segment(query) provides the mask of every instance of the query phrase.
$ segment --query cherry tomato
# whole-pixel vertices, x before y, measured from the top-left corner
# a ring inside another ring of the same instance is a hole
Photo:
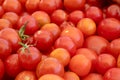
[[[19,1],[17,0],[4,0],[3,5],[2,3],[3,9],[7,12],[14,12],[18,14],[20,14],[22,10],[22,7]]]
[[[40,51],[35,47],[30,46],[29,48],[29,46],[26,48],[22,47],[17,51],[18,55],[18,57],[20,64],[24,69],[29,70],[35,70],[37,65],[41,60],[41,56],[42,56]]]
[[[58,25],[62,24],[64,21],[67,21],[68,15],[65,11],[61,9],[58,9],[54,11],[51,15],[51,22],[56,23]]]
[[[26,10],[27,8],[27,11],[31,13],[37,10],[38,10],[39,5],[39,1],[41,0],[27,0],[25,4]]]
[[[74,42],[75,43],[77,48],[79,48],[83,46],[84,38],[82,31],[81,31],[75,27],[68,27],[66,28],[62,31],[60,36],[67,36],[71,38]]]
[[[25,16],[21,16],[20,19],[19,19],[17,24],[18,24],[17,28],[18,30],[26,23],[27,23],[25,29],[25,34],[29,35],[33,35],[39,28],[38,24],[34,17],[29,15],[23,15]]]
[[[64,74],[64,66],[55,58],[49,57],[45,59],[44,59],[40,62],[39,63],[37,66],[36,70],[36,74],[38,78],[43,75],[48,74],[55,74],[61,76],[65,75]],[[48,67],[48,65],[49,65],[49,66]]]
[[[9,43],[6,39],[0,38],[0,58],[4,60],[11,54],[12,50],[10,42]]]
[[[111,68],[116,67],[116,61],[115,57],[111,56],[113,55],[107,54],[103,53],[105,54],[100,54],[97,59],[96,62],[96,67],[95,67],[98,73],[102,74],[106,74],[104,73]]]
[[[88,73],[89,75],[89,71],[90,73],[92,63],[91,62],[86,56],[82,55],[78,55],[80,54],[73,56],[70,61],[69,65],[69,69],[74,72],[78,75],[82,77],[87,75]]]
[[[5,66],[6,72],[9,76],[14,78],[14,77],[18,76],[16,75],[22,71],[22,69],[18,58],[18,54],[11,54],[5,61]]]
[[[98,28],[97,28],[99,36],[101,36],[107,39],[108,40],[112,40],[120,37],[120,21],[114,18],[105,18],[107,19],[103,19],[98,26]]]
[[[12,28],[12,25],[10,21],[6,19],[0,19],[0,30],[4,29],[5,28]]]
[[[83,11],[79,10],[76,10],[72,12],[68,15],[68,20],[72,22],[73,24],[77,25],[77,24],[81,19],[85,17],[85,13],[84,15]]]
[[[15,78],[15,80],[28,80],[26,79],[31,80],[37,80],[35,73],[31,71],[23,71],[19,73]]]
[[[11,43],[12,47],[12,52],[16,52],[20,47],[19,42],[21,42],[21,40],[19,36],[17,31],[15,29],[11,28],[5,28],[1,30],[0,33],[0,37],[1,37],[7,40]]]
[[[60,9],[62,6],[62,0],[40,0],[39,5],[39,9],[48,13],[49,14],[53,13],[53,11],[57,10],[55,9]]]
[[[80,10],[84,8],[86,1],[87,0],[64,0],[64,4],[65,8],[69,11]],[[74,4],[76,5],[73,5]]]
[[[120,75],[119,77],[120,72],[120,68],[112,68],[108,70],[104,75],[103,79],[106,80],[120,80]]]
[[[75,44],[70,37],[65,36],[61,36],[63,37],[60,37],[56,40],[54,45],[55,49],[58,48],[64,48],[69,51],[70,55],[70,56],[74,56],[77,49]]]
[[[45,30],[39,30],[34,34],[33,39],[35,43],[35,46],[41,51],[46,51],[50,49],[52,47],[53,43],[53,37],[52,33]]]
[[[106,39],[100,36],[95,35],[93,36],[87,37],[84,43],[84,47],[94,50],[97,54],[101,54],[102,53],[107,52],[107,47],[109,43]]]
[[[36,11],[32,13],[32,15],[36,20],[38,23],[40,27],[51,22],[50,16],[45,12],[43,11]]]

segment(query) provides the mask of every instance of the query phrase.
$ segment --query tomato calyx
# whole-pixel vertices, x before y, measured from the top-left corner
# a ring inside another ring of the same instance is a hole
[[[29,47],[31,46],[26,43],[25,44],[21,42],[18,43],[22,46],[21,51],[24,52],[26,48],[28,52],[29,54],[30,52]]]
[[[28,37],[29,39],[29,36],[24,34],[27,23],[28,25],[28,20],[20,29],[19,32],[18,32],[20,37],[23,41],[27,39]]]

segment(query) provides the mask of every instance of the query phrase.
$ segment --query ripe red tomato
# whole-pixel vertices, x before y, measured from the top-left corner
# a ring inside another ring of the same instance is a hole
[[[120,44],[119,46],[120,42],[120,39],[118,38],[119,39],[115,39],[110,42],[107,47],[108,52],[114,56],[116,59],[120,53]]]
[[[62,31],[60,36],[67,36],[71,38],[74,42],[75,43],[77,48],[79,48],[83,46],[84,38],[83,34],[80,30],[75,27],[68,27],[66,28]]]
[[[55,11],[57,9],[61,9],[62,5],[62,0],[40,0],[39,5],[39,9],[48,13],[49,14],[53,13],[53,11]]]
[[[96,36],[93,36],[87,37],[84,43],[84,47],[94,50],[97,54],[101,54],[102,53],[107,52],[107,47],[109,43],[106,39],[100,36],[94,35]]]
[[[0,30],[4,29],[5,28],[12,28],[12,25],[10,21],[6,19],[0,19]]]
[[[64,21],[67,21],[68,15],[65,11],[61,9],[58,9],[54,11],[51,15],[51,22],[56,23],[58,25],[62,24]]]
[[[22,7],[19,1],[17,0],[4,0],[3,5],[2,3],[3,9],[7,12],[14,12],[18,14],[20,14],[22,10]]]
[[[101,9],[100,8],[95,6],[92,6],[88,8],[85,12],[86,17],[93,19],[98,25],[103,18],[103,13]]]
[[[27,35],[33,35],[39,28],[37,21],[35,19],[33,16],[30,16],[30,15],[25,15],[20,17],[20,19],[18,20],[18,23],[17,23],[17,29],[20,29],[25,23],[27,23],[25,28],[25,34],[27,34]],[[27,22],[28,22],[28,23]]]
[[[112,68],[108,70],[104,75],[103,80],[120,80],[120,74],[119,76],[120,72],[120,68]]]
[[[69,65],[69,69],[74,72],[78,75],[82,77],[87,75],[87,73],[88,75],[91,69],[91,64],[92,66],[91,62],[86,56],[78,54],[78,55],[73,56],[70,61]]]
[[[31,80],[37,80],[35,73],[31,71],[23,71],[19,73],[15,78],[15,80],[28,80],[26,79]]]
[[[17,76],[17,74],[21,72],[22,71],[22,67],[21,66],[18,58],[18,54],[11,54],[5,61],[5,69],[7,74],[11,77],[13,77],[13,78]]]
[[[105,74],[105,72],[111,68],[116,67],[116,61],[115,57],[111,56],[113,55],[107,54],[103,53],[105,54],[100,54],[97,59],[96,62],[95,69],[96,67],[97,72],[101,74]]]
[[[83,11],[79,10],[76,10],[72,12],[68,15],[68,20],[72,22],[73,24],[77,25],[77,24],[81,19],[85,17],[85,13],[84,15]]]
[[[55,58],[49,57],[44,59],[40,62],[39,63],[37,66],[36,70],[36,74],[38,78],[43,75],[48,74],[54,74],[58,75],[62,77],[64,74],[64,66]],[[49,65],[49,66],[48,67],[48,65]]]
[[[18,13],[17,15],[15,12],[7,12],[1,17],[4,19],[6,19],[10,21],[12,25],[12,26],[14,29],[16,25],[17,27],[17,22],[19,19]]]
[[[47,23],[49,24],[44,24],[46,25],[42,26],[41,30],[45,30],[51,32],[53,36],[54,40],[56,40],[60,35],[61,31],[59,27],[59,26],[54,23]]]
[[[50,16],[45,12],[43,11],[36,11],[32,13],[32,15],[36,20],[38,23],[39,27],[40,27],[46,24],[51,22]]]
[[[23,68],[27,70],[35,70],[37,65],[41,60],[41,55],[42,57],[41,52],[35,47],[29,46],[26,48],[22,47],[17,51],[18,55],[18,57],[20,64],[22,67]]]
[[[0,17],[4,14],[4,10],[2,6],[0,6]]]
[[[120,20],[120,6],[116,4],[112,4],[114,5],[110,5],[106,10],[106,17],[110,17],[111,18],[112,17]]]
[[[10,42],[9,42],[5,39],[4,38],[0,38],[0,59],[4,60],[11,54],[12,50]]]
[[[103,19],[98,26],[97,30],[98,28],[98,32],[99,36],[101,36],[107,39],[108,40],[112,40],[120,37],[120,21],[114,18],[105,18],[107,19]]]
[[[64,0],[64,3],[63,1],[65,8],[69,11],[80,10],[84,9],[84,8],[86,1],[87,0]],[[73,5],[74,4],[76,5]]]
[[[11,28],[5,28],[1,30],[0,33],[0,37],[1,37],[7,40],[11,43],[12,47],[12,52],[16,52],[20,47],[19,42],[21,42],[21,40],[19,36],[17,31],[15,29]]]
[[[103,76],[101,74],[95,73],[91,73],[89,74],[82,79],[83,80],[103,80]]]
[[[77,49],[75,44],[70,37],[66,36],[61,36],[63,37],[60,37],[56,40],[54,45],[55,49],[58,48],[64,48],[69,51],[70,55],[70,56],[74,56]]]
[[[2,80],[3,77],[5,72],[4,64],[2,60],[0,58],[0,80]]]
[[[39,30],[34,34],[33,38],[35,45],[40,51],[46,51],[50,49],[52,47],[53,43],[53,37],[52,33],[45,30]]]
[[[33,12],[37,10],[38,10],[39,6],[39,1],[41,0],[26,0],[25,6],[28,12],[32,13]]]

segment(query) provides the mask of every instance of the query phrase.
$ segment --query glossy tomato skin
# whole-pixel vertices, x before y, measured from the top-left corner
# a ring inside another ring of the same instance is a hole
[[[64,4],[65,8],[69,11],[78,10],[80,10],[84,8],[86,1],[87,0],[64,0]],[[75,5],[73,5],[74,2]]]
[[[68,27],[66,28],[62,31],[60,36],[67,36],[71,38],[74,42],[75,43],[77,48],[79,48],[83,46],[84,38],[82,31],[81,31],[75,27]]]
[[[3,61],[4,60],[12,53],[12,48],[10,47],[12,47],[10,43],[10,42],[3,38],[0,38],[0,57]]]
[[[18,19],[19,21],[19,15],[14,12],[7,12],[1,17],[4,19],[6,19],[10,21],[12,25],[13,28],[16,28],[14,26],[18,25],[17,24]]]
[[[74,56],[77,49],[76,45],[75,44],[70,37],[65,36],[61,36],[63,37],[60,37],[55,41],[54,48],[64,48],[69,51],[70,55],[70,56]]]
[[[84,47],[94,50],[97,54],[101,54],[102,53],[107,52],[107,47],[109,43],[108,40],[107,40],[104,38],[100,36],[94,35],[93,36],[87,37],[84,43]]]
[[[119,77],[120,71],[120,69],[118,68],[112,68],[108,70],[104,75],[103,80],[120,80],[120,75]]]
[[[97,59],[96,62],[96,66],[95,67],[97,72],[101,74],[105,74],[105,72],[111,68],[117,67],[116,66],[116,61],[115,57],[111,56],[113,55],[102,53],[104,54],[100,54]]]
[[[33,46],[29,47],[26,49],[24,49],[24,52],[22,49],[23,47],[20,48],[17,53],[18,53],[18,57],[20,64],[22,67],[23,68],[27,70],[35,70],[37,65],[41,60],[41,54],[39,50],[35,47],[31,47]]]
[[[74,72],[79,76],[83,77],[89,74],[89,71],[90,73],[92,63],[91,62],[86,56],[78,54],[78,55],[73,56],[70,61],[69,64],[69,69]]]
[[[67,21],[68,15],[64,10],[60,9],[56,10],[51,14],[51,20],[52,22],[57,24],[58,25],[62,24],[64,21]]]
[[[32,13],[33,12],[37,10],[38,10],[39,2],[39,0],[27,0],[25,4],[25,6],[28,12]]]
[[[29,35],[33,35],[39,28],[38,24],[34,17],[30,15],[24,15],[23,17],[22,15],[18,21],[17,26],[18,31],[26,22],[27,24],[25,30],[25,34]]]
[[[6,12],[14,12],[18,14],[20,14],[22,10],[22,7],[19,1],[17,0],[4,0],[3,5],[2,3],[3,8],[5,11]]]
[[[36,32],[33,37],[34,42],[36,47],[41,51],[46,51],[50,49],[52,47],[53,43],[53,37],[52,33],[45,30],[40,30]]]
[[[16,52],[20,47],[21,46],[17,43],[21,42],[21,40],[19,36],[17,31],[15,29],[11,28],[4,28],[6,29],[2,29],[0,32],[0,37],[1,37],[7,40],[11,43],[12,47],[12,52]]]
[[[88,8],[85,12],[86,17],[93,19],[98,25],[99,23],[103,18],[103,13],[101,9],[98,7],[92,6]]]
[[[95,73],[91,73],[89,74],[82,79],[83,80],[103,80],[103,76],[101,74]]]
[[[62,0],[41,0],[39,3],[39,9],[48,13],[49,14],[53,13],[53,11],[55,11],[57,9],[61,9],[62,7]]]
[[[72,12],[68,15],[68,20],[71,21],[74,25],[78,25],[77,24],[81,19],[85,17],[85,13],[84,15],[83,11],[79,10],[76,10]]]
[[[4,64],[2,60],[0,58],[0,80],[3,78],[5,71]]]
[[[43,75],[48,74],[54,74],[58,75],[62,77],[64,74],[64,66],[55,58],[49,57],[44,59],[40,62],[39,63],[37,66],[36,70],[36,74],[38,78]],[[49,66],[48,67],[48,65],[49,65]]]
[[[32,80],[37,80],[37,78],[34,72],[30,71],[23,71],[19,73],[15,78],[15,80],[27,80],[25,79]]]
[[[106,10],[106,17],[112,17],[120,20],[120,6],[116,4],[115,4],[108,6],[108,8]]]
[[[2,6],[0,6],[0,17],[4,14],[4,10]]]
[[[5,61],[5,65],[6,73],[11,77],[16,77],[18,73],[20,73],[22,70],[20,63],[18,59],[18,54],[11,54]]]
[[[120,42],[120,39],[118,38],[119,39],[115,39],[110,42],[107,47],[108,52],[116,58],[117,58],[120,53],[120,44],[119,46]]]
[[[118,20],[114,18],[105,18],[107,19],[103,19],[98,26],[98,35],[103,37],[106,38],[106,39],[111,41],[112,40],[120,37],[120,24],[119,20]]]
[[[10,21],[6,19],[0,19],[0,30],[4,29],[5,28],[12,28],[12,25]]]

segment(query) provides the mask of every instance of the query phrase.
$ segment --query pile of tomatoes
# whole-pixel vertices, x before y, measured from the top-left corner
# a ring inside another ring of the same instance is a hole
[[[120,80],[120,0],[0,0],[0,80]]]

